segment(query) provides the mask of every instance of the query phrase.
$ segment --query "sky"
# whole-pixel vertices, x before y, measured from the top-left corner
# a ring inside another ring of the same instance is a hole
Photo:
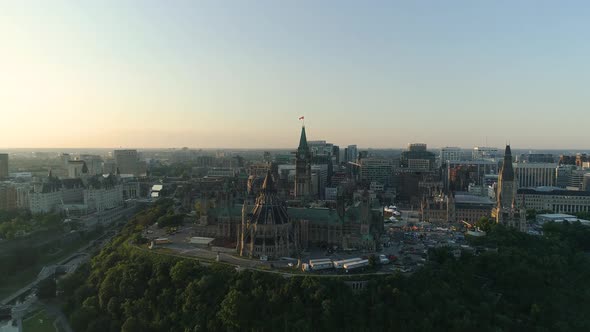
[[[179,1],[82,1],[0,1],[0,148],[101,147],[287,148],[297,146],[302,122],[297,119],[304,115],[308,139],[325,140],[340,145],[356,144],[361,147],[400,148],[411,142],[423,142],[433,147],[452,146],[503,146],[508,140],[516,148],[589,148],[590,98],[590,3],[586,1],[392,1],[261,1],[251,0]]]

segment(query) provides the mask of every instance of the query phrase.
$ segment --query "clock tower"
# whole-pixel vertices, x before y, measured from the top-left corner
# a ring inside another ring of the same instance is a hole
[[[296,153],[295,194],[295,198],[304,201],[310,200],[312,195],[311,186],[311,153],[307,141],[305,127],[303,125],[301,132],[299,146]]]

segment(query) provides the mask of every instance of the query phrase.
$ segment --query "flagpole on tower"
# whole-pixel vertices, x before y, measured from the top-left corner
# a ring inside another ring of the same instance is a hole
[[[299,119],[300,120],[302,120],[303,126],[304,127],[305,125],[305,121],[304,116],[300,116]]]

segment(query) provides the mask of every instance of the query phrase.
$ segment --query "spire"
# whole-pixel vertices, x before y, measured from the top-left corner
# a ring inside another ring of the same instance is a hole
[[[511,157],[511,149],[510,144],[507,144],[505,150],[505,159],[508,155],[509,156]]]
[[[286,205],[277,195],[270,170],[269,170],[264,180],[261,191],[256,200],[256,203],[252,211],[250,222],[260,224],[284,224],[289,222],[289,220]]]
[[[299,145],[298,150],[301,151],[303,150],[306,151],[308,150],[307,138],[306,137],[305,126],[302,126],[302,128]]]
[[[510,145],[506,145],[504,159],[500,175],[503,181],[514,181],[514,172],[512,162],[512,158]]]
[[[262,191],[265,192],[273,192],[275,188],[274,189],[274,184],[270,170],[268,170],[262,186]]]

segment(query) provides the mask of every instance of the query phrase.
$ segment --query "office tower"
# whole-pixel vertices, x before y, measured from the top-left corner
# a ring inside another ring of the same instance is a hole
[[[520,163],[555,163],[555,156],[552,154],[533,153],[530,153],[526,154],[521,154],[518,159],[519,164]]]
[[[572,170],[570,176],[567,188],[573,190],[583,190],[584,177],[588,174],[590,174],[590,169],[583,169],[577,168]]]
[[[356,162],[358,157],[358,152],[357,145],[349,145],[346,149],[346,157],[345,155],[346,162]]]
[[[115,150],[114,155],[117,168],[120,174],[126,174],[139,175],[139,162],[137,150]]]
[[[427,145],[423,143],[412,143],[408,145],[408,149],[401,154],[400,164],[404,168],[414,171],[429,171],[435,167],[435,154],[431,152],[427,151]]]
[[[519,188],[526,188],[544,186],[556,186],[556,173],[557,163],[515,163],[514,166],[515,176],[517,180]]]
[[[13,185],[6,183],[0,183],[0,210],[13,210],[17,208],[17,194],[16,189]]]
[[[340,164],[340,150],[339,146],[333,144],[332,151],[333,164],[336,165]]]
[[[4,153],[0,153],[0,179],[7,178],[8,178],[9,173],[8,172],[8,154]]]
[[[556,182],[555,186],[561,188],[566,188],[570,183],[572,173],[576,168],[576,166],[563,164],[556,167],[555,171],[556,175]]]
[[[457,147],[445,147],[441,149],[440,154],[440,160],[441,164],[445,163],[448,161],[456,161],[461,160],[462,151],[461,148]]]
[[[498,149],[493,147],[474,147],[472,154],[472,159],[474,160],[495,159],[498,157]]]
[[[387,159],[370,158],[366,158],[361,160],[361,181],[368,183],[376,182],[382,185],[390,185],[393,174],[393,165],[391,160]]]
[[[329,156],[331,157],[333,150],[333,144],[329,143],[324,140],[318,140],[314,141],[308,141],[308,145],[311,153],[313,157],[318,156]]]

